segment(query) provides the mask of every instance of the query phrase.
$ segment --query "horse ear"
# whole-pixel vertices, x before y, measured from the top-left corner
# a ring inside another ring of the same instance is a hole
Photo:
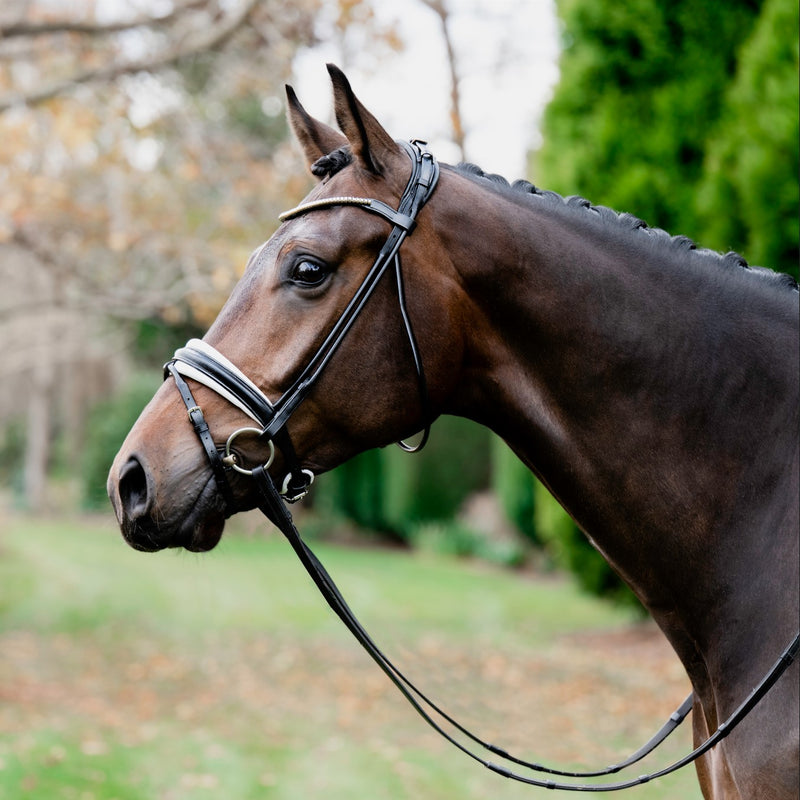
[[[402,150],[376,119],[355,96],[348,80],[342,71],[333,64],[328,64],[327,68],[333,84],[335,113],[339,126],[349,141],[353,155],[366,169],[375,174],[383,174],[386,170],[398,157],[403,155]]]
[[[299,101],[293,87],[286,85],[286,90],[288,105],[288,114],[290,123],[295,135],[303,150],[309,167],[322,157],[347,144],[347,139],[340,133],[334,129],[310,116]]]

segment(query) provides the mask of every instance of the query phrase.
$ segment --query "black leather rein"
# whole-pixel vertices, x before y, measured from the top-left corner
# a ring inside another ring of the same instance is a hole
[[[399,305],[418,378],[425,429],[421,442],[414,448],[400,444],[411,452],[421,449],[427,439],[429,425],[424,368],[406,309],[399,252],[402,242],[415,228],[417,215],[435,188],[439,168],[434,158],[416,142],[404,145],[412,161],[412,173],[397,211],[378,200],[353,197],[332,197],[306,203],[280,216],[282,220],[332,206],[352,206],[380,215],[392,223],[392,231],[358,290],[319,348],[291,387],[274,403],[230,361],[205,342],[193,340],[176,352],[174,358],[165,365],[165,376],[172,376],[213,470],[213,474],[228,508],[234,508],[228,476],[233,470],[251,477],[257,490],[259,510],[282,531],[329,606],[426,723],[469,757],[504,777],[542,788],[586,792],[607,792],[636,786],[670,773],[694,761],[728,735],[771,688],[796,657],[800,643],[799,633],[760,683],[728,719],[707,740],[688,755],[661,770],[618,783],[578,784],[524,776],[486,759],[442,726],[448,725],[474,745],[507,762],[535,772],[571,778],[591,778],[614,774],[641,760],[665,740],[687,716],[694,702],[691,693],[649,742],[621,762],[597,771],[578,772],[559,770],[516,757],[470,732],[417,688],[379,648],[355,616],[330,575],[301,537],[285,502],[293,502],[305,495],[314,475],[299,464],[285,426],[292,413],[307,396],[391,263],[395,268]],[[241,428],[231,434],[223,448],[218,447],[185,378],[204,384],[246,413],[258,427]],[[234,440],[245,432],[259,437],[269,444],[270,456],[266,462],[250,469],[243,467],[233,447]],[[268,471],[276,446],[280,449],[288,472],[279,491]]]

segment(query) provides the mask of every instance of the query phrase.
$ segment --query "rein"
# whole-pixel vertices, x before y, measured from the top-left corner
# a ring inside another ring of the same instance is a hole
[[[734,712],[705,742],[681,759],[660,770],[618,783],[578,784],[525,776],[488,760],[443,727],[447,723],[474,744],[505,761],[535,772],[570,778],[592,778],[614,774],[638,762],[654,750],[678,727],[692,709],[694,696],[690,694],[650,741],[623,761],[596,771],[576,772],[560,770],[523,760],[476,736],[433,702],[392,663],[362,626],[323,565],[302,538],[285,503],[304,497],[315,475],[301,467],[285,426],[291,415],[309,393],[388,268],[394,264],[400,309],[417,376],[425,427],[421,441],[414,447],[399,443],[408,452],[416,452],[426,444],[430,428],[427,388],[421,357],[406,308],[399,249],[404,239],[414,230],[418,213],[436,187],[439,165],[418,141],[403,145],[412,160],[412,173],[397,210],[378,200],[354,197],[331,197],[305,203],[279,216],[282,221],[316,210],[345,205],[377,213],[394,226],[370,270],[326,338],[291,387],[274,404],[245,374],[214,348],[201,340],[190,340],[165,366],[165,376],[173,378],[212,468],[214,477],[228,508],[233,508],[233,494],[228,481],[230,470],[251,477],[258,492],[258,508],[283,533],[329,606],[426,723],[464,754],[501,776],[540,788],[587,792],[608,792],[633,787],[668,774],[696,760],[732,732],[765,695],[795,659],[800,648],[800,634],[796,636],[762,680]],[[258,427],[239,428],[230,435],[223,449],[217,446],[185,378],[204,384],[244,412]],[[266,462],[247,470],[232,445],[243,433],[257,436],[269,444],[270,455]],[[268,471],[278,446],[288,470],[279,491]]]

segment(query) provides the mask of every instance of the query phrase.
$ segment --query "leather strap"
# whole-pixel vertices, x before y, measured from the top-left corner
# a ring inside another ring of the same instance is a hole
[[[233,501],[232,492],[225,473],[226,471],[221,455],[214,441],[202,411],[196,402],[187,383],[180,374],[173,363],[168,363],[165,368],[173,378],[186,408],[189,419],[204,449],[218,487],[221,492],[227,507],[232,507]]]
[[[402,143],[412,160],[412,173],[396,212],[381,201],[370,200],[370,205],[356,201],[361,198],[349,198],[356,207],[384,216],[393,226],[373,265],[335,324],[309,362],[294,382],[274,404],[274,415],[265,429],[265,435],[270,438],[283,427],[314,385],[351,328],[388,268],[394,261],[403,242],[413,226],[407,226],[406,219],[415,220],[422,207],[433,191],[438,181],[439,169],[438,164],[431,154],[416,145]],[[324,199],[299,206],[281,217],[287,219],[337,203],[338,198],[330,198],[330,204]],[[403,224],[394,224],[394,218],[399,219]]]
[[[284,534],[311,578],[328,604],[365,650],[427,724],[463,753],[492,771],[504,777],[536,787],[576,792],[610,792],[634,787],[671,773],[693,762],[731,733],[772,687],[795,659],[800,648],[800,633],[795,637],[760,683],[724,723],[703,743],[686,756],[660,770],[617,783],[577,784],[525,776],[483,758],[448,732],[433,716],[440,718],[477,745],[506,760],[535,772],[578,778],[599,777],[615,773],[637,762],[650,753],[676,729],[692,708],[693,694],[689,696],[648,743],[623,761],[599,771],[573,772],[558,770],[511,756],[503,749],[485,742],[457,722],[414,685],[391,661],[375,643],[355,616],[328,572],[300,535],[269,474],[259,466],[253,472],[260,499],[259,508]]]

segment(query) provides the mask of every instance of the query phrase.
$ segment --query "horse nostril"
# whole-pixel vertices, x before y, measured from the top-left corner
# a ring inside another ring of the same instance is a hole
[[[148,512],[149,498],[147,478],[145,471],[138,459],[132,456],[120,470],[119,485],[119,494],[125,516],[130,520],[135,520]]]

